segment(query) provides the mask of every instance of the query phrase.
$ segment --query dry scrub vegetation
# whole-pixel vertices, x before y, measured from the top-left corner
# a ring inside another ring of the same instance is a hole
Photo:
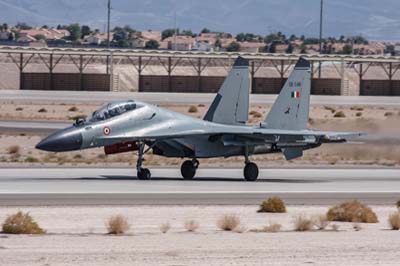
[[[396,212],[391,214],[390,213],[388,220],[388,222],[392,230],[400,230],[400,212]]]
[[[189,107],[188,112],[191,113],[197,113],[198,112],[198,108],[195,106],[193,105]]]
[[[286,212],[286,208],[285,204],[281,198],[277,197],[272,197],[274,198],[270,198],[265,201],[262,202],[258,211],[258,212],[277,213],[284,213]]]
[[[41,228],[28,213],[24,213],[20,211],[18,213],[8,216],[2,226],[2,232],[8,234],[44,234],[47,232]]]
[[[224,231],[232,231],[237,228],[240,224],[240,218],[235,215],[223,215],[217,222],[217,227]]]
[[[264,116],[259,112],[254,110],[253,110],[249,113],[249,114],[255,118],[260,118]]]
[[[378,219],[376,214],[371,208],[359,202],[359,201],[354,200],[352,201],[343,203],[334,207],[330,208],[327,214],[328,221],[350,222],[359,223],[378,223]]]
[[[343,111],[339,111],[334,114],[334,118],[345,118],[346,116],[344,112]]]
[[[276,233],[280,231],[282,227],[282,225],[277,223],[270,223],[270,224],[266,226],[263,228],[263,232],[272,233]]]
[[[232,230],[233,232],[241,234],[247,232],[247,228],[243,225],[239,225],[237,226]]]
[[[313,229],[313,222],[310,218],[303,214],[300,214],[293,217],[294,230],[300,232],[309,231]]]
[[[130,228],[130,225],[127,218],[125,216],[121,215],[113,215],[115,216],[111,216],[106,222],[106,225],[108,233],[108,234],[112,234],[119,235],[126,233]]]
[[[193,220],[187,220],[184,225],[185,229],[189,232],[195,232],[199,227],[199,223],[197,221]]]
[[[162,233],[164,234],[168,232],[170,230],[171,226],[169,222],[165,222],[167,223],[162,223],[159,228]]]
[[[313,217],[312,222],[313,220],[313,225],[319,230],[324,230],[329,224],[330,223],[326,215],[324,214],[320,214],[322,215],[317,215]]]
[[[78,110],[79,109],[75,106],[73,106],[67,110],[70,112],[77,112]]]
[[[8,154],[14,155],[19,154],[20,154],[20,150],[21,150],[20,146],[16,145],[14,145],[10,146],[7,150]]]

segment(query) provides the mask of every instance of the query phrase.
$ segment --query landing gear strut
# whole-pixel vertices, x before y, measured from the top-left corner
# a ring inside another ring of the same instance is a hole
[[[143,159],[145,143],[140,143],[139,145],[138,154],[138,158],[136,167],[137,171],[137,178],[140,180],[147,180],[151,179],[151,174],[150,170],[146,168],[142,168]]]
[[[184,179],[187,180],[192,180],[194,177],[196,173],[196,171],[199,165],[199,161],[197,159],[193,159],[192,161],[188,160],[184,162],[183,163],[181,167],[181,173]]]
[[[243,173],[246,181],[253,182],[257,180],[259,174],[259,170],[257,165],[254,163],[250,162],[249,157],[248,147],[246,144],[245,151],[245,165]]]

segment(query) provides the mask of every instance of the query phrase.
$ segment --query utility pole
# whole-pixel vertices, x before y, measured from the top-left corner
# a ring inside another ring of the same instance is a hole
[[[111,0],[108,0],[107,10],[108,8],[107,17],[107,48],[110,49],[110,27],[111,9]],[[108,55],[107,58],[107,60],[106,73],[109,74],[110,63],[109,60],[110,60]]]
[[[320,3],[320,25],[319,42],[319,46],[320,54],[322,54],[322,44],[323,26],[323,0],[321,0]],[[321,78],[321,71],[322,64],[320,60],[319,65],[319,71],[318,78]]]
[[[108,10],[107,27],[107,48],[110,48],[110,25],[111,9],[111,0],[108,0]]]
[[[177,33],[178,35],[177,28],[177,14],[175,9],[174,22],[174,31],[175,29],[174,36],[174,49],[176,52],[177,48]]]

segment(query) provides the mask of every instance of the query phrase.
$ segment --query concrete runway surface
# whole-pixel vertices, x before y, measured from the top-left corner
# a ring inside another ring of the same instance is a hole
[[[97,102],[101,103],[119,100],[124,100],[131,99],[156,104],[174,104],[178,105],[197,104],[211,104],[211,103],[216,94],[183,93],[143,93],[121,92],[102,92],[52,91],[6,90],[0,90],[0,100],[24,102],[53,102],[74,103]],[[400,106],[400,97],[352,96],[311,96],[311,97],[311,105],[354,105],[387,106]],[[254,94],[249,97],[252,104],[272,104],[276,99],[277,95],[256,95]]]
[[[273,195],[281,196],[289,204],[334,204],[343,200],[358,199],[369,204],[392,204],[400,198],[400,169],[363,168],[355,169],[261,169],[260,174],[260,179],[254,183],[244,182],[242,176],[242,169],[222,169],[218,168],[199,169],[196,180],[190,181],[185,181],[180,177],[179,169],[171,168],[152,168],[153,179],[148,181],[141,181],[136,179],[136,171],[132,168],[6,168],[0,170],[0,206],[46,205],[89,205],[182,204],[258,204],[261,200]]]

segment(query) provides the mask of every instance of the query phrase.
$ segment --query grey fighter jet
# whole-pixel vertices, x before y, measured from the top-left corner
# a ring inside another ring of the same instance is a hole
[[[268,115],[263,123],[253,126],[246,125],[249,111],[249,65],[246,59],[239,57],[227,77],[203,119],[198,119],[142,102],[131,100],[110,103],[93,113],[89,118],[76,121],[72,126],[54,133],[37,144],[36,149],[54,152],[64,152],[99,147],[104,147],[106,154],[112,154],[131,151],[138,151],[137,170],[137,179],[146,180],[151,178],[150,170],[142,167],[143,155],[152,149],[153,154],[167,157],[188,158],[181,166],[181,173],[184,179],[193,179],[199,166],[198,159],[205,158],[243,156],[245,161],[244,178],[248,181],[254,181],[258,178],[259,172],[257,165],[250,161],[250,156],[260,154],[281,153],[288,161],[302,156],[304,150],[316,148],[325,143],[341,143],[362,135],[362,133],[334,132],[326,132],[307,129],[309,110],[311,81],[310,64],[306,59],[300,58]]]

